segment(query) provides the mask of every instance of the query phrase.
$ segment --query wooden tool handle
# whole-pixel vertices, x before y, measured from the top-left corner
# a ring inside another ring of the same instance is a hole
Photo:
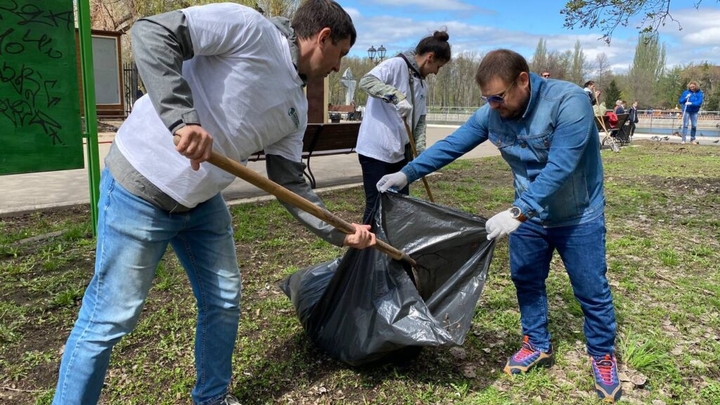
[[[412,153],[414,158],[418,157],[417,149],[412,131],[406,120],[403,120],[408,137],[411,148]],[[421,178],[427,193],[430,201],[434,203],[434,198],[433,196],[426,178],[424,176]]]
[[[320,219],[333,226],[345,234],[355,234],[355,228],[352,224],[342,219],[323,208],[269,179],[233,160],[217,152],[213,151],[211,157],[206,161],[240,178],[273,195],[280,200],[298,208]],[[408,254],[396,248],[381,240],[377,240],[375,248],[397,260],[403,260],[415,267],[416,263]],[[175,135],[174,140],[175,144],[179,142],[179,137]]]

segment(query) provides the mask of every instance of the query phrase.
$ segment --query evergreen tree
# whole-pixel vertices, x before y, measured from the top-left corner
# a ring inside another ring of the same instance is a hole
[[[659,37],[657,33],[645,33],[639,35],[634,57],[633,62],[628,73],[627,94],[630,99],[636,100],[640,103],[655,105],[660,98],[659,93],[657,90],[659,82],[664,75],[665,65],[665,45],[659,43]]]
[[[705,93],[705,102],[704,106],[705,110],[710,111],[720,111],[720,88],[718,88],[710,94]]]
[[[584,77],[585,70],[586,64],[586,58],[583,51],[579,40],[577,40],[575,44],[574,49],[572,55],[572,63],[570,69],[570,75],[568,80],[581,85],[585,82]]]
[[[548,58],[546,45],[546,41],[542,38],[538,40],[538,43],[535,52],[529,65],[531,71],[535,72],[539,72],[549,69],[548,63]]]
[[[650,106],[658,108],[671,109],[677,107],[678,98],[685,88],[688,81],[683,79],[683,72],[685,68],[676,65],[675,67],[666,71],[664,75],[660,79],[658,83],[657,96],[657,100],[655,104]]]
[[[614,109],[615,104],[616,100],[621,99],[621,92],[617,85],[616,80],[612,78],[606,90],[602,90],[601,100],[605,102],[606,109]]]

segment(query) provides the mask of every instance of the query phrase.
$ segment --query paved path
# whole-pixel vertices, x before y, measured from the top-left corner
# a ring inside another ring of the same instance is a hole
[[[0,176],[0,216],[27,211],[89,203],[89,185],[87,169],[70,170]],[[311,167],[317,181],[317,191],[338,187],[359,186],[362,182],[361,170],[357,158],[357,154],[331,156],[320,156],[311,159]],[[229,203],[237,203],[253,198],[270,198],[265,192],[237,178],[222,194]],[[451,133],[456,126],[428,126],[427,141],[429,145]],[[498,154],[497,150],[491,143],[484,143],[464,157],[473,158]],[[101,165],[114,137],[114,133],[101,133],[99,137],[99,149]],[[265,162],[249,162],[248,167],[266,176]]]
[[[89,186],[87,169],[59,171],[0,176],[0,216],[35,210],[89,203]],[[355,153],[346,155],[321,156],[311,159],[312,170],[316,178],[318,191],[341,187],[361,186],[362,182],[361,170]],[[244,202],[249,199],[253,200],[273,198],[263,191],[237,178],[223,193],[224,198],[231,204]],[[448,135],[458,126],[450,125],[428,125],[427,140],[429,146]],[[489,142],[484,142],[462,158],[475,158],[500,154],[497,148]],[[114,138],[114,133],[100,133],[99,138],[99,149],[101,164]],[[249,162],[248,167],[266,176],[265,162]],[[713,145],[717,138],[697,137],[701,144]],[[665,136],[660,136],[661,142],[679,143],[681,138],[670,136],[664,141]],[[649,139],[655,135],[649,134],[635,134],[636,139]]]

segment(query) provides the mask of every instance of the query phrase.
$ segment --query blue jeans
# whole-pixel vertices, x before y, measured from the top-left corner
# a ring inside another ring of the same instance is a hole
[[[548,305],[546,283],[551,259],[555,250],[559,253],[569,277],[576,298],[580,304],[585,317],[584,328],[588,354],[595,356],[614,353],[614,344],[616,333],[616,323],[613,302],[606,275],[605,240],[606,232],[604,214],[591,221],[577,225],[553,228],[545,228],[529,221],[525,222],[514,232],[509,235],[511,276],[516,288],[521,317],[522,333],[528,336],[531,343],[537,348],[543,351],[549,351],[551,335],[548,330]]]
[[[690,137],[691,142],[695,141],[696,135],[698,116],[698,112],[691,113],[686,111],[683,116],[683,120],[682,127],[683,125],[682,136],[682,142],[685,142],[686,140],[688,121],[690,121],[691,128]]]
[[[363,223],[367,224],[371,219],[371,215],[373,212],[379,193],[376,186],[377,182],[385,175],[394,173],[399,171],[408,163],[407,158],[397,163],[389,163],[362,155],[358,155],[359,162],[361,165],[366,203],[363,219]],[[409,195],[409,185],[398,191],[402,194]]]
[[[238,328],[241,281],[237,260],[230,215],[224,200],[218,195],[185,213],[171,214],[127,192],[105,168],[100,186],[99,214],[95,272],[85,292],[77,320],[66,344],[60,367],[60,373],[53,405],[74,405],[97,404],[113,346],[136,326],[158,265],[168,245],[172,245],[187,274],[197,302],[198,313],[195,337],[196,385],[192,393],[194,402],[202,405],[215,403],[227,393],[231,378],[231,361]]]

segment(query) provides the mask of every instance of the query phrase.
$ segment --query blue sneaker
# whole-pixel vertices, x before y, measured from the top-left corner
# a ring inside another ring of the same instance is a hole
[[[509,375],[525,373],[534,367],[538,366],[545,367],[551,367],[554,363],[554,354],[551,347],[548,352],[543,352],[535,348],[529,341],[529,337],[524,335],[523,343],[521,349],[508,359],[503,371]]]
[[[614,355],[607,354],[599,357],[591,356],[591,366],[595,382],[595,389],[599,397],[605,402],[613,403],[619,400],[622,394],[621,385],[619,381],[617,369],[617,362]]]

